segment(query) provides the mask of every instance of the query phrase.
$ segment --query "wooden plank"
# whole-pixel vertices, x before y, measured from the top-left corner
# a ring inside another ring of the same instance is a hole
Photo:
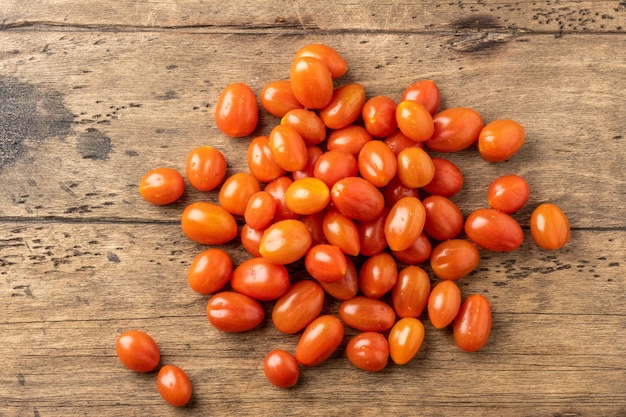
[[[516,217],[526,226],[532,209],[540,202],[552,201],[566,210],[574,228],[624,228],[623,217],[613,215],[626,209],[626,172],[622,169],[624,153],[624,121],[613,113],[626,105],[622,91],[626,83],[626,39],[612,35],[570,35],[560,38],[545,34],[521,35],[468,52],[455,50],[461,38],[456,35],[348,34],[316,36],[150,33],[23,32],[2,34],[4,49],[0,66],[0,89],[4,98],[1,115],[12,126],[6,133],[10,147],[3,147],[0,204],[3,218],[76,218],[176,221],[185,204],[201,199],[215,200],[215,194],[203,194],[190,190],[180,202],[168,208],[150,206],[139,198],[136,187],[142,175],[153,167],[165,165],[184,171],[185,156],[193,147],[210,144],[226,153],[230,173],[247,169],[245,158],[247,139],[231,140],[216,130],[212,116],[213,107],[222,88],[232,82],[246,81],[258,94],[268,81],[287,77],[287,67],[294,52],[306,42],[325,42],[340,51],[351,65],[348,75],[337,83],[361,82],[370,96],[383,93],[398,99],[405,86],[420,78],[435,78],[442,91],[442,107],[466,106],[478,110],[486,121],[502,118],[516,118],[527,130],[527,143],[510,162],[490,165],[480,160],[475,149],[448,156],[466,172],[465,188],[455,199],[465,214],[486,204],[485,187],[500,174],[517,173],[526,177],[533,191],[529,203]],[[256,134],[266,134],[278,120],[263,113]]]
[[[145,2],[130,0],[120,0],[112,3],[101,0],[94,0],[78,3],[71,0],[56,0],[23,2],[19,0],[7,0],[0,6],[3,28],[30,28],[34,26],[72,27],[125,30],[172,28],[196,29],[204,31],[265,31],[294,32],[337,31],[430,32],[442,30],[464,31],[471,30],[504,30],[563,33],[584,32],[623,32],[626,27],[626,5],[618,1],[519,1],[508,3],[495,0],[442,2],[431,0],[418,3],[405,0],[398,1],[326,2],[295,1],[281,2],[223,2],[216,0],[164,0]]]

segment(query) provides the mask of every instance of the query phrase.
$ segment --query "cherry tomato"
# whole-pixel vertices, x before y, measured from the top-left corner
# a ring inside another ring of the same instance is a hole
[[[277,164],[271,152],[269,145],[269,136],[260,136],[253,139],[248,146],[247,153],[247,164],[251,174],[259,181],[267,183],[285,174],[285,170]]]
[[[271,131],[269,137],[269,147],[275,162],[282,168],[288,171],[295,171],[304,169],[308,161],[308,154],[306,144],[300,134],[293,127],[286,125],[277,125]]]
[[[415,197],[404,197],[394,204],[389,213],[386,219],[384,229],[387,243],[390,249],[394,251],[400,251],[408,248],[419,236],[422,232],[425,222],[425,210],[421,201]]]
[[[528,183],[521,177],[514,174],[510,174],[498,178],[489,185],[488,192],[488,200],[491,207],[509,214],[515,213],[524,206],[528,199],[530,194],[530,189]]]
[[[473,211],[466,219],[464,229],[467,236],[475,243],[485,249],[496,252],[515,251],[523,242],[523,232],[517,221],[507,214],[497,210],[489,208],[484,208]]]
[[[291,334],[297,333],[318,317],[323,307],[324,299],[324,291],[320,285],[311,280],[303,280],[292,285],[276,302],[272,311],[272,320],[276,328],[282,333]]]
[[[225,176],[227,168],[227,163],[223,154],[217,149],[210,146],[204,146],[193,149],[188,155],[186,161],[186,176],[190,184],[195,188],[201,191],[210,191],[214,189],[221,183]]]
[[[208,202],[195,202],[187,206],[184,210],[181,217],[181,227],[184,234],[190,239],[198,243],[209,245],[216,245],[228,242],[238,235],[238,230],[237,224],[232,214],[219,206]]]
[[[283,117],[288,112],[294,109],[301,109],[304,107],[295,97],[291,88],[291,83],[287,80],[277,80],[269,83],[262,89],[260,96],[260,102],[264,109],[269,113],[277,117]]]
[[[315,112],[304,109],[295,109],[286,113],[281,120],[281,124],[293,127],[301,136],[307,145],[314,146],[323,142],[326,138],[326,127],[323,121]]]
[[[292,178],[295,180],[293,181],[305,178],[314,177],[314,168],[318,158],[325,152],[317,146],[307,146],[307,164],[302,170],[292,171]]]
[[[390,329],[394,324],[396,316],[393,308],[383,301],[362,296],[357,296],[351,299],[343,301],[340,305],[339,310],[339,315],[346,325],[354,329],[362,331],[368,331],[383,332]]]
[[[464,219],[461,211],[457,205],[451,200],[442,196],[433,195],[426,198],[422,201],[426,213],[425,218],[424,231],[432,238],[439,241],[443,241],[457,237],[463,229],[464,223]]]
[[[397,125],[404,135],[416,142],[423,142],[429,139],[433,134],[434,125],[432,116],[428,110],[424,106],[413,100],[404,100],[397,105],[396,112],[396,117]]]
[[[320,179],[312,177],[307,177],[295,181],[290,184],[286,190],[285,195],[285,204],[289,210],[295,213],[304,215],[313,214],[322,211],[330,203],[330,191],[327,185]]]
[[[348,255],[355,256],[359,254],[360,250],[360,243],[358,227],[354,221],[348,217],[343,215],[334,209],[330,209],[324,215],[322,223],[322,231],[327,241],[331,244],[338,247],[342,252]]]
[[[321,179],[329,188],[331,187],[339,180],[346,177],[355,177],[358,173],[358,164],[356,158],[348,151],[340,149],[328,151],[321,155],[317,160],[314,166],[314,177]]]
[[[231,137],[242,137],[250,135],[256,127],[258,120],[258,106],[255,94],[250,87],[243,83],[235,83],[227,86],[221,93],[218,99],[214,115],[217,127],[224,133]]]
[[[451,197],[460,191],[463,185],[464,179],[462,172],[454,163],[446,159],[440,158],[430,158],[435,168],[432,180],[426,185],[421,188],[425,192],[432,195],[440,195],[446,197]]]
[[[178,200],[184,192],[185,186],[183,177],[179,172],[171,168],[157,168],[151,170],[142,177],[139,187],[139,192],[143,199],[155,205],[165,205],[170,204]]]
[[[484,160],[491,162],[502,162],[509,159],[520,149],[524,142],[525,134],[523,127],[518,123],[512,120],[505,119],[494,121],[486,125],[480,132],[478,139],[478,149],[481,156]]]
[[[274,217],[276,210],[276,203],[274,197],[266,191],[258,191],[249,197],[244,214],[244,220],[251,228],[258,229],[262,229],[269,225]]]
[[[323,62],[325,66],[329,69],[333,78],[337,78],[344,74],[348,69],[348,65],[341,55],[334,49],[324,44],[308,44],[297,51],[293,60],[303,57],[312,57],[318,59]]]
[[[326,143],[328,150],[333,150],[340,149],[345,150],[351,153],[356,157],[357,157],[363,145],[372,139],[372,137],[365,128],[359,125],[351,125],[340,129],[334,130],[328,137]]]
[[[160,359],[160,351],[157,344],[151,336],[144,332],[136,330],[131,330],[123,333],[116,339],[116,350],[119,360],[128,368],[136,372],[149,372],[153,370],[158,366]]]
[[[277,349],[272,351],[267,354],[264,360],[264,373],[269,382],[275,386],[281,388],[289,388],[295,385],[299,378],[299,365],[294,355],[284,350]]]
[[[263,320],[265,316],[265,311],[259,302],[247,295],[232,291],[225,291],[213,295],[209,300],[207,306],[207,315],[208,319],[213,326],[219,330],[226,332],[244,332],[252,329],[259,325]]]
[[[359,153],[357,161],[360,175],[378,188],[382,188],[389,184],[390,180],[395,177],[397,169],[397,162],[396,157],[393,152],[383,141],[373,140],[364,144]]]
[[[404,365],[413,359],[417,354],[424,340],[425,330],[421,321],[416,318],[407,317],[399,320],[392,328],[388,336],[389,350],[390,355],[394,363],[398,365]]]
[[[492,322],[492,317],[490,304],[485,297],[479,294],[472,294],[463,303],[455,319],[453,326],[453,334],[455,342],[460,349],[466,352],[473,352],[478,350],[484,346],[489,338]]]
[[[219,191],[218,198],[220,206],[229,212],[236,215],[244,215],[249,199],[256,193],[260,191],[260,186],[258,180],[251,174],[244,172],[238,172],[227,178]]]
[[[389,346],[387,340],[382,334],[375,332],[364,332],[355,336],[348,341],[345,352],[348,359],[353,365],[362,370],[370,372],[379,372],[387,366],[389,355]]]
[[[332,282],[320,282],[320,284],[327,293],[339,300],[348,300],[354,297],[357,293],[359,289],[358,273],[354,264],[350,258],[346,257],[347,267],[345,275],[339,280]]]
[[[327,66],[321,60],[308,56],[295,58],[291,66],[290,73],[290,82],[293,93],[297,100],[304,105],[305,108],[314,109],[320,109],[325,107],[330,103],[333,93],[333,84],[332,75]]]
[[[360,84],[352,83],[341,86],[335,89],[331,101],[327,106],[320,110],[319,114],[325,125],[332,129],[341,129],[353,123],[361,114],[363,106],[365,103],[365,91]]]
[[[163,399],[172,405],[180,407],[186,405],[192,397],[192,385],[185,371],[178,367],[173,365],[164,365],[159,371],[157,377],[157,388]]]
[[[295,262],[304,256],[309,249],[312,242],[310,233],[304,223],[298,220],[289,219],[279,221],[273,224],[265,230],[261,239],[259,250],[262,256],[272,263],[281,264],[287,264]]]
[[[400,100],[412,100],[424,106],[432,116],[436,113],[440,103],[440,92],[435,82],[431,80],[421,80],[410,85],[405,89]]]
[[[344,327],[340,320],[334,316],[330,315],[322,315],[310,323],[304,331],[296,347],[295,356],[299,363],[306,366],[314,366],[320,364],[331,356],[337,349],[343,340],[344,334]]]
[[[249,225],[245,224],[241,227],[240,237],[242,245],[252,256],[256,257],[260,257],[261,255],[259,251],[260,242],[264,229],[252,229]]]
[[[376,299],[380,298],[391,290],[394,286],[396,282],[398,273],[397,266],[394,258],[388,252],[382,252],[368,258],[361,267],[359,273],[359,285],[362,292],[365,296]]]
[[[569,239],[570,235],[570,224],[568,219],[564,212],[557,206],[549,203],[539,205],[533,212],[530,221],[530,229],[532,237],[536,244],[542,248],[548,250],[554,250],[563,247]]]
[[[438,113],[433,117],[434,127],[434,131],[431,138],[426,141],[426,146],[435,151],[442,152],[456,152],[467,148],[476,142],[484,123],[482,117],[477,112],[472,109],[466,108],[449,108]]]
[[[305,267],[309,274],[320,282],[332,282],[340,280],[346,274],[347,268],[347,263],[346,258],[342,251],[337,247],[329,244],[318,244],[309,249],[305,256]]]
[[[399,271],[397,279],[392,291],[392,301],[393,307],[398,317],[403,318],[411,317],[416,318],[420,316],[427,304],[431,286],[428,274],[421,268],[417,266],[408,266]]]
[[[387,96],[375,96],[370,99],[363,105],[362,112],[362,116],[365,128],[374,137],[382,138],[391,135],[397,129],[396,112],[396,104],[394,100]]]
[[[406,249],[399,251],[392,251],[392,255],[399,261],[407,265],[415,265],[424,262],[430,258],[432,250],[432,245],[427,235],[423,231],[418,238]]]
[[[346,216],[358,221],[366,221],[375,219],[382,213],[384,206],[384,198],[381,192],[373,185],[365,179],[358,177],[347,177],[338,181],[332,186],[331,193],[331,200],[337,210]]]
[[[217,248],[212,248],[203,251],[195,257],[188,271],[188,282],[191,288],[195,291],[202,294],[207,294],[214,293],[220,290],[227,284],[231,277],[233,270],[233,264],[231,258],[224,250]]]
[[[419,197],[419,190],[416,188],[412,188],[405,186],[399,176],[395,176],[384,189],[383,192],[386,207],[391,207],[395,204],[401,199],[405,197]]]
[[[387,247],[387,242],[385,236],[385,224],[390,208],[384,207],[380,215],[372,220],[358,222],[359,237],[360,243],[360,253],[365,256],[371,256],[381,252]]]
[[[384,139],[384,143],[389,147],[396,156],[403,150],[409,147],[416,147],[423,148],[423,142],[416,142],[404,135],[399,129],[393,132]]]
[[[433,326],[438,329],[443,329],[453,322],[461,306],[461,295],[460,290],[454,281],[440,281],[433,287],[429,297],[427,308],[429,318]]]
[[[324,243],[328,243],[325,236],[324,237],[323,223],[326,211],[322,211],[309,215],[304,215],[299,218],[305,225],[311,234],[312,244],[313,245]]]
[[[286,268],[282,265],[274,264],[261,257],[257,257],[245,261],[236,267],[233,272],[231,280],[231,285],[234,290],[258,300],[264,301],[277,299],[287,291],[291,284],[289,274]]]
[[[299,215],[290,210],[286,205],[285,200],[285,195],[287,188],[291,185],[293,181],[291,178],[284,176],[280,176],[266,185],[264,191],[268,192],[274,197],[276,205],[276,211],[274,217],[273,222],[289,219],[297,219]]]
[[[397,174],[404,185],[410,188],[417,188],[422,187],[431,182],[434,176],[435,167],[429,155],[421,148],[412,147],[402,150],[397,156]]]
[[[478,249],[471,242],[461,239],[452,239],[442,242],[433,248],[430,260],[430,264],[433,271],[441,280],[456,280],[466,276],[477,267],[480,259],[480,254]]]

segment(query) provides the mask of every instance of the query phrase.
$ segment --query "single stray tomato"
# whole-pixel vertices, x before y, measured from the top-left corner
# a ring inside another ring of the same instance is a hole
[[[220,95],[217,102],[214,115],[217,127],[224,133],[231,137],[241,137],[250,135],[256,127],[258,120],[258,106],[255,94],[250,87],[243,83],[235,83],[227,86]]]
[[[160,359],[160,351],[156,343],[152,337],[144,332],[136,330],[131,330],[123,333],[117,338],[116,345],[116,350],[119,360],[128,368],[137,372],[149,372],[155,369],[159,363]]]
[[[482,295],[478,294],[472,294],[463,303],[454,321],[453,328],[453,334],[455,342],[460,349],[466,352],[473,352],[478,350],[484,346],[489,338],[492,322],[492,315],[490,305],[486,298]]]
[[[372,372],[379,372],[387,366],[389,355],[389,347],[386,337],[377,332],[365,332],[357,335],[350,339],[346,347],[346,355],[351,363],[361,370]]]
[[[524,206],[528,199],[530,194],[530,189],[528,184],[525,179],[520,176],[513,174],[502,176],[496,179],[489,185],[488,192],[488,202],[491,207],[509,214],[515,213]]]
[[[299,365],[294,355],[284,350],[277,349],[272,351],[267,354],[264,360],[264,373],[269,382],[280,388],[289,388],[295,385],[299,378]]]
[[[530,229],[533,240],[542,248],[548,250],[554,250],[563,247],[569,239],[570,235],[570,224],[568,219],[564,212],[557,206],[553,204],[546,203],[540,205],[533,211],[530,222]]]
[[[157,168],[151,170],[142,177],[139,187],[139,192],[143,199],[155,205],[165,205],[170,204],[178,200],[184,192],[185,186],[183,177],[179,172],[171,168]]]
[[[178,367],[173,365],[164,365],[159,371],[157,378],[157,387],[160,394],[165,401],[174,406],[180,407],[186,405],[192,397],[192,385],[185,371]]]
[[[525,135],[523,127],[518,122],[511,120],[505,119],[494,121],[486,125],[480,132],[478,140],[478,149],[481,156],[484,160],[491,162],[502,162],[509,159],[520,149],[523,144],[525,139]]]
[[[188,272],[188,282],[191,288],[195,291],[202,294],[207,294],[214,293],[222,289],[230,279],[233,271],[233,264],[231,258],[224,250],[217,248],[211,248],[202,252],[196,256],[191,265]]]

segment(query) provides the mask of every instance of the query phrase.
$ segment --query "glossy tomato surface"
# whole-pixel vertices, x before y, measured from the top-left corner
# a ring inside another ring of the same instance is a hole
[[[355,83],[351,83],[340,86],[334,90],[331,100],[327,106],[320,110],[319,114],[325,125],[331,129],[341,129],[353,123],[361,114],[363,106],[365,103],[365,89],[359,84]]]
[[[523,232],[518,222],[508,214],[491,208],[477,209],[469,215],[465,222],[464,229],[467,236],[475,243],[485,249],[496,252],[506,252],[516,250],[523,242]]]
[[[333,78],[337,78],[346,73],[348,69],[348,65],[344,58],[333,48],[324,44],[317,44],[308,44],[299,49],[294,56],[294,60],[303,57],[312,57],[322,61],[329,70]]]
[[[238,232],[237,224],[232,214],[227,211],[218,205],[206,202],[195,202],[187,206],[183,212],[181,218],[181,227],[184,234],[192,240],[198,243],[209,245],[216,245],[228,242],[237,236]]]
[[[414,188],[408,187],[402,183],[400,176],[395,176],[389,183],[388,185],[384,187],[383,193],[385,201],[385,205],[388,207],[392,207],[401,199],[405,197],[419,197],[419,188]]]
[[[291,88],[291,83],[287,80],[277,80],[269,83],[262,89],[260,96],[260,102],[264,109],[269,113],[277,117],[283,117],[288,112],[294,109],[301,109],[304,107],[295,97]]]
[[[415,101],[425,107],[431,115],[437,114],[436,113],[440,103],[440,91],[434,80],[422,80],[411,84],[404,91],[401,97],[401,101],[408,100]]]
[[[188,282],[191,288],[195,291],[202,294],[207,294],[214,293],[222,289],[229,281],[232,275],[233,269],[233,264],[231,258],[224,250],[217,248],[210,248],[202,252],[195,257],[188,271]]]
[[[251,228],[258,229],[262,229],[268,226],[275,216],[276,208],[276,203],[274,197],[266,191],[258,191],[249,197],[244,213],[244,220]]]
[[[328,187],[332,187],[337,181],[346,177],[355,177],[358,173],[358,166],[357,159],[348,151],[340,149],[326,151],[318,158],[315,164],[313,172],[315,177],[321,179]]]
[[[399,103],[396,108],[396,117],[397,125],[400,131],[409,138],[416,142],[425,142],[433,135],[434,127],[433,118],[428,109],[418,102],[411,100],[404,100]]]
[[[432,250],[432,244],[428,236],[423,231],[418,238],[406,249],[399,251],[391,251],[392,255],[401,262],[407,265],[415,265],[427,261],[430,257]]]
[[[390,249],[394,251],[400,251],[408,248],[419,236],[422,232],[425,222],[426,213],[422,203],[417,197],[404,197],[394,204],[389,213],[385,221],[385,238]]]
[[[524,206],[530,195],[530,188],[527,182],[523,177],[514,174],[510,174],[499,177],[490,183],[488,190],[488,202],[491,207],[509,214],[515,213]]]
[[[388,252],[381,252],[366,259],[359,271],[359,285],[362,293],[366,296],[372,298],[380,298],[390,291],[396,283],[398,272],[396,261]]]
[[[446,197],[452,197],[461,190],[464,182],[464,178],[463,174],[456,164],[444,158],[430,158],[434,166],[434,172],[433,177],[429,183],[422,187],[422,190],[431,195],[438,195]]]
[[[165,401],[174,406],[182,407],[188,403],[192,395],[192,385],[189,378],[184,370],[174,365],[164,365],[159,371],[157,377],[157,387],[160,394]]]
[[[507,119],[492,121],[481,130],[478,140],[478,149],[481,156],[484,160],[491,162],[502,162],[511,158],[521,147],[525,140],[525,134],[524,129],[520,124],[515,121]]]
[[[343,215],[334,209],[328,209],[324,215],[322,221],[322,229],[325,239],[331,244],[338,247],[344,253],[348,255],[355,256],[359,254],[360,250],[360,243],[358,227],[352,219]]]
[[[530,222],[530,229],[533,240],[542,248],[548,250],[552,250],[559,249],[567,243],[570,237],[570,225],[569,220],[561,208],[554,204],[546,203],[538,206],[533,212]]]
[[[250,87],[243,83],[235,83],[229,85],[221,92],[216,105],[214,116],[217,127],[224,133],[231,137],[241,137],[250,135],[256,127],[258,120],[258,106],[255,94]]]
[[[398,365],[403,365],[408,363],[416,356],[422,345],[425,334],[425,330],[421,321],[416,318],[403,318],[396,322],[390,331],[388,336],[389,350],[390,355],[394,363]]]
[[[231,283],[232,288],[238,292],[249,296],[257,300],[274,300],[283,295],[291,285],[289,274],[287,270],[283,265],[279,265],[272,263],[261,257],[245,260],[235,268],[232,274]]]
[[[210,146],[204,146],[193,149],[188,155],[186,161],[186,177],[190,184],[195,188],[201,191],[210,191],[218,187],[224,178],[226,173],[227,165],[226,159],[222,152],[215,148]]]
[[[358,177],[347,177],[338,181],[332,186],[331,193],[331,200],[337,210],[341,213],[348,217],[358,221],[366,221],[375,219],[382,213],[384,206],[384,198],[381,192],[373,185],[365,179]]]
[[[330,150],[342,149],[351,153],[356,157],[365,143],[373,139],[372,137],[364,127],[359,125],[354,124],[343,128],[332,131],[328,136],[326,141],[327,149]]]
[[[410,147],[416,147],[423,148],[423,142],[416,142],[409,138],[405,135],[398,129],[389,135],[383,140],[396,156],[403,150]]]
[[[355,336],[348,341],[346,348],[346,355],[348,359],[353,365],[362,370],[370,372],[376,372],[380,371],[386,367],[389,359],[389,346],[385,336],[377,332],[364,332]]]
[[[336,317],[331,315],[322,315],[309,324],[301,336],[296,348],[295,353],[296,358],[299,363],[306,366],[315,366],[327,360],[337,349],[343,340],[344,334],[344,327],[340,320]]]
[[[459,311],[461,304],[461,294],[459,288],[454,281],[440,281],[433,287],[429,297],[427,308],[429,318],[432,325],[438,329],[443,329],[453,322]]]
[[[430,259],[430,263],[432,270],[437,277],[443,280],[456,280],[464,277],[474,270],[478,266],[480,259],[480,255],[479,251],[473,243],[463,239],[451,239],[442,242],[433,248]]]
[[[116,351],[119,359],[128,369],[138,372],[149,372],[153,370],[158,366],[160,359],[160,351],[157,344],[151,336],[142,331],[134,330],[130,330],[119,335],[116,341]]]
[[[305,267],[309,274],[320,282],[334,282],[340,280],[346,274],[347,268],[347,262],[344,253],[336,246],[328,244],[319,244],[311,247],[305,255]]]
[[[362,118],[366,129],[373,137],[383,138],[388,136],[397,130],[396,111],[396,102],[390,97],[381,95],[373,97],[366,101],[362,109]]]
[[[305,109],[296,109],[288,112],[281,118],[281,124],[294,128],[301,136],[307,145],[312,146],[322,143],[326,138],[326,126],[320,117],[313,111]]]
[[[285,192],[285,204],[289,210],[295,213],[304,215],[313,214],[320,212],[330,203],[330,191],[327,185],[320,179],[313,177],[307,177],[305,178],[297,179],[288,186]]]
[[[479,294],[469,295],[463,303],[453,324],[453,334],[455,342],[460,349],[466,352],[473,352],[478,350],[484,346],[489,338],[492,322],[492,316],[490,304],[484,296]]]
[[[365,256],[371,256],[381,252],[387,247],[387,242],[385,236],[385,224],[389,211],[389,207],[384,207],[380,215],[372,220],[357,222],[359,232],[360,248],[360,253]]]
[[[304,223],[298,220],[290,219],[275,222],[265,230],[261,239],[259,250],[262,256],[272,263],[281,264],[288,264],[296,261],[303,257],[309,249],[312,243],[311,235]]]
[[[293,93],[296,98],[305,108],[314,109],[320,109],[325,107],[330,103],[333,93],[333,84],[332,75],[327,66],[319,59],[309,56],[295,57],[290,69],[290,82]]]
[[[392,305],[398,317],[403,318],[411,317],[416,318],[421,315],[427,304],[431,288],[430,279],[426,271],[420,267],[412,265],[405,267],[399,271],[397,279],[392,290]]]
[[[354,297],[357,293],[359,289],[358,272],[352,260],[348,257],[346,257],[347,267],[345,275],[339,280],[332,282],[320,282],[320,284],[327,293],[336,299],[345,301]]]
[[[373,140],[364,144],[359,153],[357,161],[360,175],[374,185],[375,187],[380,188],[387,186],[391,180],[395,177],[397,170],[397,160],[395,155],[391,149],[384,142],[377,140]]]
[[[339,310],[339,314],[344,323],[354,329],[364,331],[368,331],[383,332],[390,329],[394,324],[396,316],[393,308],[383,301],[363,296],[357,296],[351,299],[343,301],[340,305]]]
[[[139,192],[143,199],[155,205],[165,205],[170,204],[178,200],[184,192],[185,186],[183,177],[179,172],[171,168],[163,167],[165,168],[156,168],[151,170],[142,177],[139,187]]]
[[[406,187],[413,188],[419,188],[425,186],[431,182],[434,177],[435,167],[430,156],[423,149],[415,147],[403,149],[397,156],[397,174],[401,181]]]
[[[308,161],[308,155],[306,143],[302,137],[295,128],[287,125],[276,125],[270,132],[268,144],[274,160],[280,167],[287,171],[295,171],[304,169]]]
[[[462,212],[454,202],[446,197],[434,195],[426,198],[422,201],[425,211],[425,221],[423,230],[432,238],[438,241],[443,241],[455,238],[460,234],[464,226],[464,220]]]
[[[240,238],[242,245],[252,256],[256,257],[260,257],[261,255],[259,251],[260,241],[263,235],[264,229],[252,229],[249,225],[245,224],[241,227]]]
[[[284,350],[277,349],[268,353],[264,360],[264,373],[269,382],[279,388],[289,388],[295,385],[298,381],[300,372],[299,365],[294,355]]]
[[[256,193],[260,191],[260,185],[257,179],[252,175],[246,172],[237,172],[226,179],[220,189],[218,195],[218,200],[221,207],[231,213],[237,215],[244,215],[248,204],[248,200]]]
[[[250,330],[259,325],[263,320],[265,316],[265,311],[259,302],[247,295],[232,291],[225,291],[213,295],[209,300],[207,306],[207,315],[208,319],[213,326],[219,330],[226,332],[242,332]]]
[[[479,134],[484,126],[483,120],[479,113],[472,109],[468,108],[449,108],[438,113],[433,117],[434,127],[433,135],[425,142],[427,147],[435,151],[442,152],[456,152],[467,148],[478,141]]]
[[[324,301],[324,291],[319,284],[311,280],[304,280],[293,284],[275,303],[272,312],[272,320],[276,328],[282,333],[291,334],[297,333],[319,316],[322,310]]]
[[[262,182],[267,183],[285,174],[285,169],[278,165],[273,156],[269,144],[269,136],[258,136],[249,143],[247,151],[247,164],[251,174],[259,181]]]

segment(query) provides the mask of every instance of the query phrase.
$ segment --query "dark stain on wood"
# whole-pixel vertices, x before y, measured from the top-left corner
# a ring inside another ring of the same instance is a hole
[[[77,150],[83,159],[106,160],[111,150],[111,140],[107,135],[96,129],[91,128],[79,135],[78,141],[76,146]]]

